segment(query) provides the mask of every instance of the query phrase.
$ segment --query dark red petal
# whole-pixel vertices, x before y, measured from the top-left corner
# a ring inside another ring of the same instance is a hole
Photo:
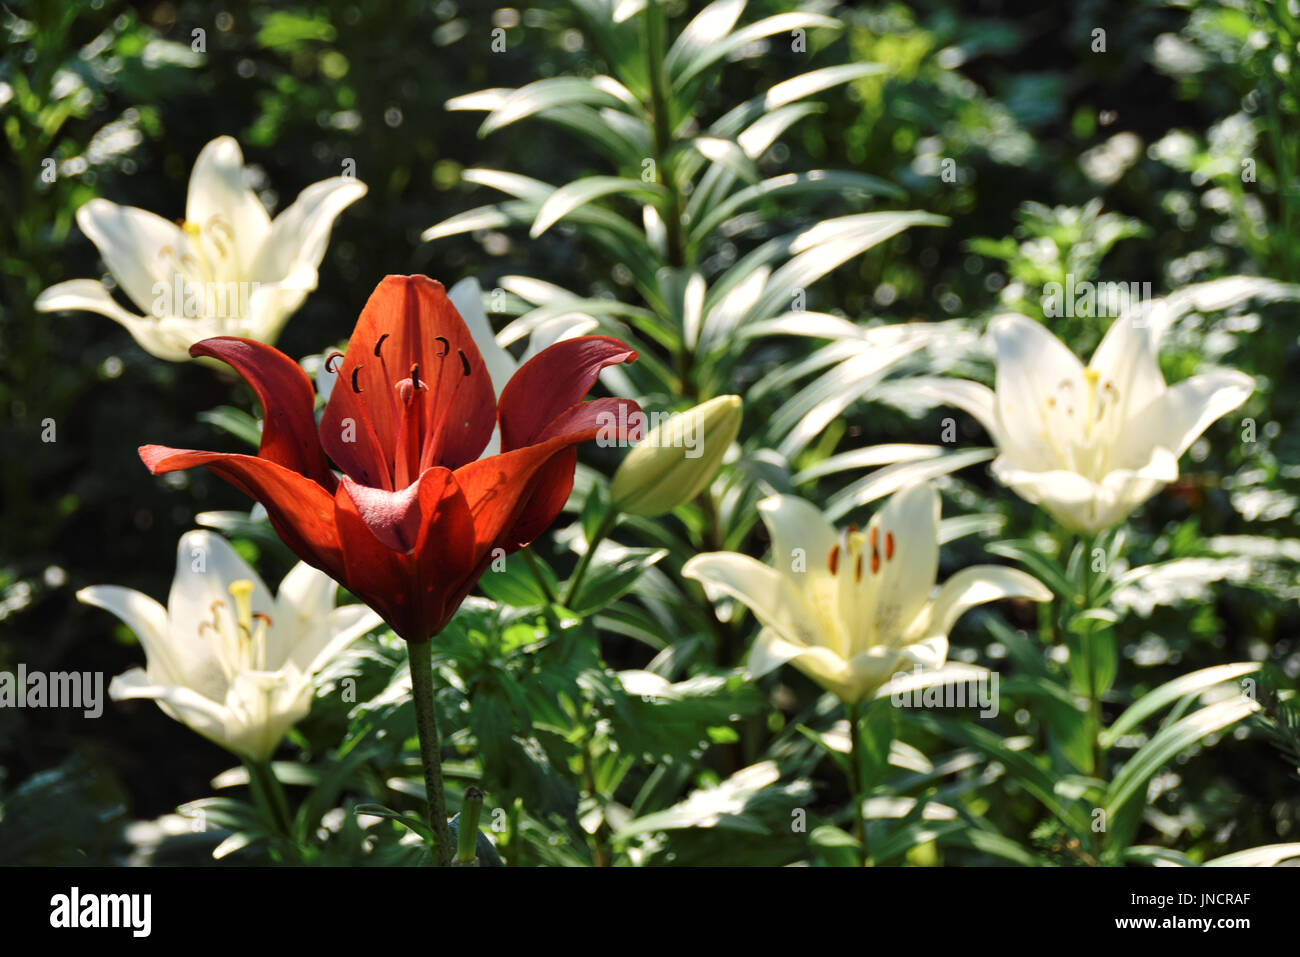
[[[385,547],[401,552],[409,552],[416,546],[421,528],[420,490],[427,483],[444,484],[451,473],[445,469],[430,469],[407,488],[396,491],[388,491],[358,484],[346,476],[341,480],[342,492],[350,496],[361,519]]]
[[[555,454],[537,473],[533,488],[515,522],[500,543],[511,552],[527,545],[551,525],[561,512],[572,489],[576,462],[576,449],[571,446]],[[594,439],[598,442],[621,442],[629,439],[628,430],[635,427],[638,420],[639,406],[633,400],[606,398],[577,404],[552,421],[541,437],[544,441],[563,436],[574,444]]]
[[[278,535],[300,559],[342,581],[343,570],[341,549],[333,518],[334,510],[332,497],[321,485],[286,467],[254,456],[175,449],[147,444],[139,449],[141,459],[154,475],[201,466],[236,487],[263,505]]]
[[[387,276],[367,300],[339,369],[340,378],[321,419],[321,441],[331,458],[359,483],[379,488],[392,488],[391,470],[395,457],[401,403],[395,388],[401,380],[410,378],[415,367],[429,391],[422,401],[426,410],[421,433],[424,444],[435,446],[426,463],[453,468],[477,458],[490,439],[495,417],[495,394],[478,348],[440,283],[423,276]],[[355,442],[344,442],[344,418],[356,422]]]
[[[554,419],[582,400],[596,382],[601,370],[610,365],[635,360],[637,353],[616,339],[603,336],[587,336],[565,340],[548,347],[523,365],[513,376],[502,391],[498,409],[503,451],[510,451],[534,443]]]
[[[253,388],[262,406],[264,422],[258,457],[300,473],[332,492],[336,481],[322,451],[313,414],[315,391],[301,367],[282,352],[257,341],[234,337],[214,337],[196,343],[189,348],[191,356],[216,358],[232,366]]]
[[[604,399],[576,405],[562,413],[557,422],[575,426],[536,444],[482,459],[457,470],[454,474],[474,518],[475,538],[480,555],[498,546],[513,550],[540,534],[560,512],[572,484],[574,456],[570,454],[574,445],[595,438],[607,415],[617,419],[621,407],[625,415],[639,409],[632,400]],[[562,464],[550,465],[558,457]]]
[[[334,496],[335,517],[343,550],[346,586],[375,610],[406,640],[423,641],[440,631],[458,606],[464,581],[474,567],[473,526],[466,504],[449,470],[431,468],[415,483],[411,510],[418,516],[415,546],[409,551],[396,551],[379,539],[343,483]]]
[[[577,456],[576,448],[568,447],[558,452],[538,470],[530,492],[512,525],[498,540],[498,544],[511,554],[528,545],[546,530],[561,513],[573,488]]]

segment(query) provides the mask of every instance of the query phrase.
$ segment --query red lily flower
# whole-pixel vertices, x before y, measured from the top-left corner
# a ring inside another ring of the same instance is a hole
[[[605,366],[636,359],[636,352],[612,337],[590,336],[561,341],[527,361],[503,388],[499,404],[473,337],[439,283],[423,276],[388,276],[380,283],[364,307],[339,367],[339,378],[317,428],[313,415],[314,389],[299,365],[278,350],[255,341],[232,337],[209,338],[192,346],[191,355],[218,358],[235,368],[255,390],[264,410],[263,436],[257,456],[142,446],[139,455],[154,475],[201,465],[263,504],[277,533],[299,558],[331,575],[380,614],[406,641],[424,642],[443,629],[500,547],[510,553],[528,544],[556,519],[572,488],[577,444],[608,433],[639,407],[631,400],[614,398],[582,401]],[[479,459],[499,423],[502,453]],[[328,460],[344,473],[336,479]]]

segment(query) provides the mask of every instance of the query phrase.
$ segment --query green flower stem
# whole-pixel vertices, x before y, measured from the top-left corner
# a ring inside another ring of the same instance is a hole
[[[1102,751],[1100,743],[1102,728],[1101,702],[1096,682],[1096,660],[1097,622],[1089,620],[1078,634],[1084,650],[1089,710],[1089,736],[1092,758],[1092,770],[1095,775],[1102,775]],[[1079,564],[1076,601],[1072,617],[1076,617],[1081,612],[1091,610],[1092,596],[1096,583],[1093,579],[1091,567],[1094,550],[1101,538],[1093,535],[1081,535],[1078,540],[1083,550]]]
[[[248,771],[250,790],[265,817],[271,825],[274,833],[293,844],[293,833],[292,818],[284,791],[271,768],[269,760],[258,760],[245,759],[244,763]]]
[[[665,167],[665,158],[671,147],[672,132],[667,100],[667,80],[664,69],[666,24],[664,13],[658,2],[648,2],[644,8],[646,65],[650,89],[652,126],[653,130],[656,168],[658,181],[667,190],[668,202],[663,216],[666,233],[666,253],[668,266],[678,268],[684,265],[684,248],[679,197],[673,178]]]
[[[589,729],[584,729],[581,754],[584,785],[587,792],[601,809],[601,818],[591,839],[592,862],[595,867],[605,867],[612,866],[612,852],[609,846],[610,840],[610,829],[605,814],[604,801],[598,790],[595,779],[593,735]],[[592,714],[591,719],[596,721],[596,715]]]
[[[431,641],[418,643],[408,642],[408,655],[421,756],[427,794],[427,809],[428,819],[435,836],[436,845],[434,849],[435,863],[439,866],[450,866],[453,852],[446,814],[441,768],[440,749],[433,690]]]
[[[854,834],[858,842],[860,866],[867,866],[869,860],[865,819],[865,793],[863,787],[865,776],[863,764],[863,752],[860,728],[862,709],[860,703],[846,704],[850,727],[851,749],[850,769],[848,774],[854,815]]]
[[[580,558],[571,577],[565,594],[563,603],[564,607],[569,608],[577,596],[581,583],[588,569],[596,551],[597,547],[612,530],[617,521],[619,513],[616,509],[610,508],[603,516],[589,543],[586,551]]]

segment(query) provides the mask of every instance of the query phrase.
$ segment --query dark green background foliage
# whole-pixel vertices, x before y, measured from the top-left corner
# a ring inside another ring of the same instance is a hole
[[[484,229],[422,243],[425,228],[496,198],[460,179],[467,166],[512,171],[555,185],[616,170],[580,136],[535,118],[480,137],[481,114],[444,109],[453,96],[555,76],[612,72],[580,10],[555,0],[517,11],[451,0],[354,4],[16,2],[0,10],[0,455],[0,668],[122,672],[143,658],[129,630],[73,598],[81,586],[111,582],[165,597],[178,538],[201,510],[248,510],[246,498],[201,470],[154,479],[137,459],[139,444],[236,449],[239,440],[197,416],[222,404],[257,410],[243,383],[200,366],[157,361],[101,316],[36,313],[34,297],[55,281],[103,274],[97,251],[75,226],[74,211],[94,195],[179,218],[193,159],[213,136],[235,135],[274,210],[351,160],[370,192],[337,220],[318,284],[277,344],[297,358],[344,341],[370,291],[386,273],[426,273],[448,284],[473,275],[490,291],[502,276],[522,273],[586,296],[645,300],[617,256],[568,223],[531,242],[525,229]],[[869,174],[902,188],[867,204],[831,193],[753,207],[750,221],[713,234],[697,252],[706,272],[789,230],[866,208],[923,210],[951,218],[948,227],[917,226],[836,269],[808,291],[807,308],[860,321],[981,321],[1003,307],[1043,318],[1037,290],[1064,277],[1150,282],[1156,293],[1238,273],[1300,282],[1300,76],[1274,59],[1296,56],[1297,26],[1266,3],[934,2],[820,5],[847,24],[840,34],[810,30],[806,53],[778,39],[727,67],[694,94],[705,123],[785,78],[837,62],[879,62],[886,71],[833,88],[757,163],[760,176],[822,168]],[[618,539],[635,550],[610,559],[586,622],[556,621],[520,558],[481,589],[514,608],[467,607],[436,645],[451,808],[474,782],[523,839],[505,855],[511,864],[592,860],[584,816],[615,800],[630,812],[601,824],[594,841],[648,863],[838,861],[832,837],[790,832],[791,809],[847,828],[842,772],[813,739],[835,725],[835,704],[791,669],[754,684],[739,673],[753,621],[718,622],[698,592],[668,587],[689,550],[661,560],[659,523],[695,549],[765,547],[743,495],[718,542],[693,504],[662,523],[628,520]],[[1259,423],[1255,444],[1241,442],[1235,416],[1210,428],[1207,449],[1131,523],[1128,563],[1206,558],[1181,597],[1165,594],[1147,617],[1130,611],[1116,627],[1121,661],[1107,716],[1166,679],[1226,661],[1268,660],[1268,687],[1287,691],[1300,673],[1296,511],[1300,472],[1295,306],[1280,302],[1228,321],[1208,314],[1198,335],[1177,337],[1161,356],[1167,379],[1187,377],[1207,355],[1260,377],[1261,387],[1240,414]],[[0,709],[0,863],[122,862],[154,843],[137,826],[214,792],[209,782],[232,758],[145,703],[108,703],[103,717]],[[311,793],[304,829],[330,824],[311,858],[324,864],[412,860],[396,825],[365,849],[355,816],[325,813],[371,800],[412,809],[418,772],[400,643],[384,637],[360,642],[323,676],[316,706],[281,753],[293,800]],[[1256,718],[1206,752],[1174,762],[1134,842],[1171,846],[1197,860],[1298,837],[1300,795],[1286,705],[1272,703],[1273,724]],[[1046,862],[1080,862],[1026,791],[985,754],[961,775],[942,779],[889,767],[882,792],[943,799],[975,826],[932,841],[909,816],[893,831],[894,863],[985,863],[1017,855],[978,836],[989,826]],[[679,392],[637,379],[659,409],[729,391],[746,395],[744,449],[796,390],[788,383],[749,394],[768,372],[812,353],[811,339],[758,340],[714,382],[687,375]],[[943,415],[859,400],[795,457],[795,469],[874,442],[936,442]],[[1043,664],[1032,608],[967,614],[953,636],[954,655],[1027,677]],[[966,468],[946,486],[945,512],[1001,515],[1007,538],[1046,533],[1047,522],[977,468]],[[978,750],[944,719],[907,721],[899,734],[934,760]],[[1044,735],[1050,709],[1006,690],[996,735]],[[272,535],[233,536],[267,581],[277,583],[293,559]],[[676,686],[671,699],[628,694],[614,676],[657,660]],[[592,528],[583,514],[576,532],[541,539],[536,554],[562,580],[575,563],[567,542]],[[181,833],[151,858],[203,863],[216,840]],[[1051,328],[1086,355],[1105,326],[1075,319]],[[978,561],[986,543],[971,535],[944,547],[945,571]],[[723,780],[734,811],[719,819],[690,793]],[[765,789],[728,776],[767,759],[780,771]],[[211,805],[210,821],[239,833],[240,806]],[[608,476],[619,456],[593,447],[581,459]],[[778,0],[754,0],[744,21],[794,8]],[[671,6],[670,37],[699,9]],[[341,704],[337,683],[351,676],[359,705]],[[847,483],[833,477],[807,496],[820,502]],[[962,417],[962,445],[981,442],[978,426]],[[48,157],[61,171],[53,184],[40,177]],[[193,29],[205,30],[206,52],[192,52]],[[1106,52],[1091,52],[1097,27],[1106,29]],[[254,846],[229,859],[266,860]],[[40,438],[52,418],[58,441]]]

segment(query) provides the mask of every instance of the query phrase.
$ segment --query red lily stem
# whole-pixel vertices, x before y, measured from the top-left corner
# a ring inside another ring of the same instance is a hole
[[[437,843],[434,849],[435,863],[439,866],[451,866],[453,849],[446,814],[441,768],[440,747],[433,692],[431,641],[418,643],[407,642],[408,655],[421,756],[427,794],[427,814]]]

